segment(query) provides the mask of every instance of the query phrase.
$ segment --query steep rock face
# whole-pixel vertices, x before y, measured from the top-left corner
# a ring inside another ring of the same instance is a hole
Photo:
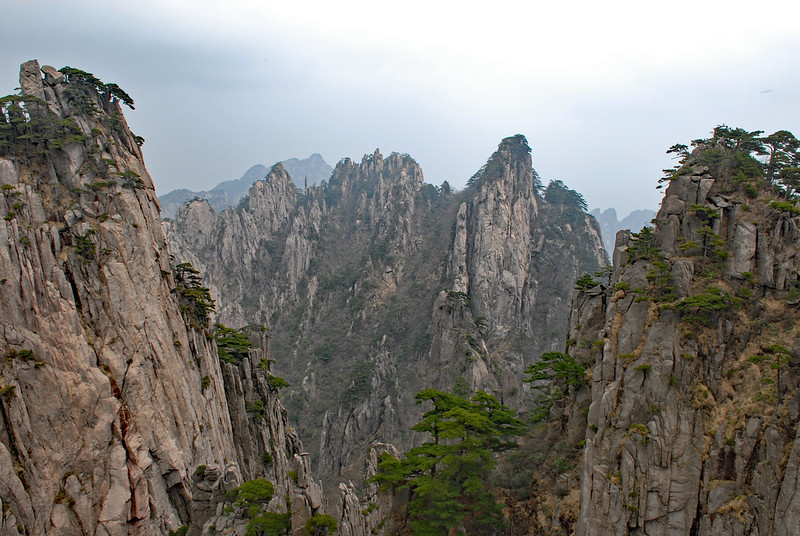
[[[250,350],[248,358],[241,361],[238,365],[223,364],[223,373],[234,432],[234,443],[238,453],[238,459],[244,461],[241,470],[245,480],[266,476],[276,484],[275,496],[281,500],[288,495],[295,495],[293,502],[303,503],[302,508],[314,514],[323,506],[321,488],[311,477],[310,467],[301,440],[287,422],[287,412],[280,402],[277,388],[270,386],[269,380],[270,374],[266,370],[268,362],[267,338],[261,334],[262,344],[260,348]],[[292,471],[303,477],[296,482],[287,475]]]
[[[579,275],[593,267],[603,266],[606,261],[596,222],[561,195],[560,183],[551,183],[541,198],[539,179],[531,165],[530,150],[524,137],[519,135],[504,140],[481,171],[473,178],[475,191],[468,203],[462,203],[457,213],[453,247],[447,271],[453,280],[452,290],[467,295],[471,314],[480,321],[480,332],[494,352],[493,358],[506,360],[506,390],[516,385],[524,364],[536,359],[545,351],[559,348],[563,340],[555,326],[559,326],[568,313],[569,299],[573,284]]]
[[[378,473],[378,462],[382,453],[387,453],[399,459],[400,454],[394,446],[387,444],[377,443],[370,446],[365,462],[364,473],[363,498],[359,500],[355,487],[352,482],[339,484],[340,516],[341,520],[339,534],[343,536],[365,536],[371,534],[378,534],[387,535],[400,533],[404,525],[404,510],[407,506],[408,501],[407,492],[381,492],[378,484],[369,482],[369,478]]]
[[[522,136],[505,139],[482,172],[473,198],[459,210],[459,223],[464,220],[456,239],[460,246],[451,259],[451,269],[455,274],[454,290],[468,293],[475,314],[494,319],[489,329],[501,336],[518,326],[518,322],[528,320],[528,308],[535,302],[532,286],[536,284],[530,265],[532,250],[537,245],[531,233],[537,231],[538,207],[535,177],[527,144]]]
[[[201,201],[183,206],[174,222],[164,224],[175,258],[190,260],[203,271],[219,302],[220,320],[232,326],[255,320],[271,328],[276,371],[293,385],[283,393],[291,416],[297,416],[300,435],[319,446],[319,467],[331,490],[339,477],[358,479],[369,444],[384,441],[404,450],[414,444],[414,435],[408,431],[420,414],[412,396],[426,386],[449,390],[458,382],[468,389],[486,389],[519,400],[518,378],[525,364],[561,344],[568,300],[575,278],[584,271],[593,271],[606,260],[595,222],[584,212],[586,207],[540,191],[524,136],[508,137],[466,191],[457,193],[425,183],[419,166],[408,155],[372,153],[358,162],[346,158],[339,163],[329,181],[299,196],[285,187],[291,182],[277,165],[265,182],[256,184],[246,205],[217,214]],[[257,225],[254,214],[264,214]]]
[[[257,347],[249,350],[248,357],[235,364],[223,362],[222,371],[233,430],[233,439],[243,480],[262,478],[272,482],[275,494],[266,508],[271,512],[284,513],[291,512],[292,534],[302,534],[305,523],[315,514],[325,513],[327,505],[320,484],[313,478],[309,459],[298,436],[288,424],[286,410],[280,402],[278,389],[270,384],[268,337],[262,332],[250,337],[258,340]],[[250,522],[245,512],[223,513],[226,508],[236,509],[236,503],[222,495],[211,501],[216,515],[202,519],[203,533],[244,535]],[[202,479],[195,475],[195,480],[200,480],[199,487],[210,475],[203,474]],[[217,478],[212,472],[211,478]]]
[[[582,297],[570,330],[575,340],[602,341],[596,348],[581,489],[581,509],[578,532],[585,534],[796,534],[800,504],[797,497],[798,423],[800,408],[797,369],[800,345],[796,328],[799,317],[793,293],[797,285],[799,219],[791,210],[769,203],[770,192],[762,189],[744,194],[733,181],[714,175],[692,155],[669,186],[652,234],[619,232],[615,250],[612,289]],[[605,311],[599,323],[597,311]]]
[[[276,497],[266,508],[272,512],[291,512],[291,534],[303,533],[306,521],[326,509],[321,487],[311,476],[309,460],[296,433],[291,429],[269,368],[267,335],[256,332],[257,347],[238,363],[220,365],[217,347],[207,327],[206,311],[198,308],[179,267],[173,267],[158,217],[159,206],[137,142],[104,84],[84,72],[72,70],[69,79],[49,66],[41,69],[34,60],[21,67],[22,87],[25,105],[4,98],[0,128],[0,210],[5,216],[0,228],[0,466],[0,534],[163,534],[187,525],[190,533],[246,534],[250,514],[226,496],[246,479],[265,478],[273,483]],[[277,203],[252,216],[268,229],[272,212],[284,219],[287,207]],[[292,191],[285,189],[267,199],[281,198]],[[201,221],[214,213],[193,213]]]
[[[175,295],[169,255],[158,217],[158,202],[135,139],[126,126],[117,104],[93,88],[49,74],[44,81],[36,61],[21,66],[22,93],[40,98],[28,108],[33,120],[67,121],[77,129],[69,139],[40,139],[37,152],[22,143],[0,160],[3,187],[0,210],[6,217],[0,224],[0,350],[3,361],[0,367],[0,496],[3,502],[0,534],[156,534],[190,523],[192,515],[192,472],[202,463],[239,479],[231,428],[215,346],[206,334],[187,328]]]

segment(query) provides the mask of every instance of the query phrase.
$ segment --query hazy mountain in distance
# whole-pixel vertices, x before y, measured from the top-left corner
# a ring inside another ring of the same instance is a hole
[[[208,200],[216,212],[220,212],[229,206],[237,204],[246,194],[255,181],[265,178],[269,172],[269,168],[261,164],[257,164],[248,169],[241,178],[221,182],[209,191],[195,191],[187,189],[177,189],[158,197],[162,206],[161,218],[173,218],[179,207],[187,201],[196,197]],[[331,176],[333,169],[330,165],[326,163],[320,154],[315,153],[304,159],[292,158],[282,162],[297,188],[304,189],[306,180],[309,185],[314,185],[326,180]]]
[[[652,210],[646,209],[635,210],[619,221],[615,208],[609,208],[605,210],[594,209],[590,212],[597,220],[601,228],[601,234],[606,251],[610,254],[613,252],[616,234],[619,230],[628,229],[634,232],[638,232],[641,228],[649,223],[656,216],[656,212]]]
[[[300,189],[304,189],[306,178],[308,186],[315,185],[329,179],[333,173],[333,169],[323,158],[319,153],[314,153],[307,158],[302,160],[294,158],[282,161],[283,166],[293,181],[296,187]],[[252,182],[248,187],[252,186]]]

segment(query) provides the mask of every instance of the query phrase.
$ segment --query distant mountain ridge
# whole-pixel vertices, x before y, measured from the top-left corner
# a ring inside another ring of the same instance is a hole
[[[162,207],[161,218],[171,218],[175,216],[179,207],[187,201],[196,198],[207,199],[215,211],[219,212],[230,206],[237,204],[247,193],[254,182],[265,178],[269,172],[269,168],[261,164],[257,164],[248,169],[241,178],[221,182],[209,191],[195,191],[183,188],[171,191],[164,195],[159,197]],[[333,168],[327,163],[319,153],[315,153],[304,159],[292,158],[281,162],[298,189],[304,189],[307,180],[307,185],[315,185],[329,178],[333,172]]]
[[[627,229],[637,233],[644,226],[648,224],[656,215],[655,211],[647,209],[634,210],[620,221],[616,211],[613,207],[602,211],[599,209],[594,209],[589,213],[596,218],[601,228],[601,234],[605,250],[613,253],[616,234],[619,230]]]

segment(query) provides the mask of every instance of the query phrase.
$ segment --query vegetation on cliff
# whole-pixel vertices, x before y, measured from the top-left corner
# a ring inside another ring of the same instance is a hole
[[[441,534],[494,534],[505,525],[501,506],[487,486],[489,471],[496,463],[493,454],[515,448],[516,444],[513,439],[525,432],[525,425],[514,412],[483,391],[468,400],[460,396],[426,388],[415,396],[418,403],[430,402],[434,405],[412,429],[429,434],[431,439],[406,452],[401,461],[385,452],[381,455],[378,474],[372,478],[386,489],[409,489],[408,522],[417,535],[433,536]]]

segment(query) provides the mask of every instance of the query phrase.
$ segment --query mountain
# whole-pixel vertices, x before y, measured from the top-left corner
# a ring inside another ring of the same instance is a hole
[[[292,158],[281,162],[284,167],[293,179],[296,187],[304,192],[306,186],[313,186],[329,179],[334,169],[328,164],[324,160],[320,154],[315,153],[304,159]],[[262,177],[266,177],[266,173]]]
[[[795,534],[800,520],[800,427],[800,344],[798,300],[800,261],[800,211],[786,189],[764,176],[772,165],[791,163],[791,150],[781,154],[777,134],[760,140],[774,149],[766,166],[755,159],[760,141],[745,131],[718,126],[712,139],[695,141],[697,148],[684,156],[671,178],[653,227],[635,233],[619,231],[613,253],[614,268],[610,282],[577,292],[570,315],[567,350],[575,361],[588,369],[589,384],[567,386],[566,396],[552,406],[550,426],[570,444],[583,446],[567,452],[556,479],[563,518],[554,520],[583,534]],[[544,500],[530,510],[543,511]],[[539,471],[536,476],[546,482],[548,477]]]
[[[218,212],[230,206],[236,205],[247,194],[253,183],[266,177],[269,169],[259,163],[247,170],[241,178],[222,182],[217,185],[209,191],[201,191],[197,192],[186,189],[179,189],[171,191],[159,197],[162,207],[162,218],[173,218],[181,205],[195,197],[208,200],[212,207]],[[333,170],[317,152],[305,159],[294,158],[281,162],[292,177],[297,177],[294,181],[295,187],[303,191],[307,185],[315,185],[329,178]]]
[[[31,60],[20,68],[20,94],[0,98],[0,496],[0,534],[180,534],[329,533],[335,521],[342,536],[407,533],[409,493],[365,480],[387,459],[427,440],[410,430],[426,409],[414,404],[414,394],[427,386],[462,395],[482,389],[523,412],[532,432],[500,457],[496,470],[483,482],[506,504],[507,534],[796,534],[800,518],[800,216],[794,191],[799,183],[800,143],[786,130],[770,135],[718,126],[712,138],[674,147],[681,154],[652,227],[617,233],[610,272],[596,271],[607,262],[598,229],[581,196],[558,180],[541,185],[523,135],[506,137],[461,193],[428,184],[410,155],[376,153],[339,162],[329,180],[299,193],[284,165],[275,164],[239,205],[216,212],[206,200],[189,201],[172,220],[159,221],[159,204],[136,137],[127,126],[120,105],[134,103],[122,89],[75,68],[54,69]],[[485,422],[459,404],[441,409],[470,427]],[[491,402],[482,408],[508,424],[511,414]],[[312,474],[312,457],[328,491]],[[313,453],[305,451],[300,436],[312,440]],[[210,314],[226,324],[211,327]]]
[[[586,213],[582,197],[556,180],[543,188],[531,164],[530,149],[523,135],[506,138],[463,192],[453,192],[446,183],[439,187],[425,183],[421,169],[410,156],[394,153],[384,157],[378,150],[357,162],[347,158],[339,162],[329,180],[300,196],[283,164],[274,166],[265,180],[255,183],[244,203],[217,213],[207,201],[193,200],[163,225],[175,259],[190,261],[202,271],[219,307],[217,320],[232,327],[263,323],[271,332],[276,371],[290,382],[283,399],[302,437],[317,447],[313,453],[326,486],[344,477],[359,482],[367,449],[373,442],[390,443],[402,451],[419,440],[409,430],[421,413],[412,396],[425,387],[491,390],[507,402],[519,404],[526,394],[519,381],[523,368],[542,353],[562,345],[570,295],[576,278],[585,271],[594,271],[607,262],[595,220]]]
[[[119,106],[133,101],[118,87],[77,69],[42,67],[34,60],[21,65],[21,94],[0,98],[0,238],[0,518],[0,535],[86,534],[107,535],[190,533],[242,534],[259,519],[277,520],[296,533],[326,511],[321,486],[311,478],[309,462],[297,434],[289,427],[279,397],[280,381],[270,373],[267,337],[257,330],[242,334],[247,342],[238,339],[237,357],[224,360],[208,327],[207,311],[214,306],[189,265],[173,265],[159,220],[159,204],[136,137],[130,132]],[[242,492],[254,489],[264,504],[245,508]]]
[[[636,232],[646,225],[649,225],[657,213],[647,209],[634,210],[620,221],[614,208],[609,208],[605,210],[594,209],[590,212],[597,220],[600,226],[603,239],[604,246],[607,251],[612,251],[614,247],[616,235],[618,231],[626,229]]]

